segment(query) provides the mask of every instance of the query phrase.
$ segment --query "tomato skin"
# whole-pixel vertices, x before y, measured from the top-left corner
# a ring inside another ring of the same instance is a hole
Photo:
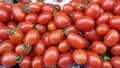
[[[120,56],[113,56],[110,61],[113,67],[118,68],[120,67],[120,63],[119,65],[120,61]]]
[[[38,41],[41,37],[41,36],[37,30],[31,29],[33,30],[28,31],[25,35],[24,40],[25,43],[31,46],[32,46],[38,42]]]
[[[43,61],[45,66],[52,66],[56,64],[57,63],[59,54],[57,48],[54,46],[52,46],[48,48],[45,52],[43,56]]]
[[[58,28],[54,23],[52,20],[51,22],[47,24],[47,29],[52,32],[53,31],[57,30]]]
[[[120,31],[120,26],[119,28],[120,22],[120,16],[114,16],[109,19],[109,23],[110,27],[115,29],[119,31]]]
[[[58,48],[59,52],[66,52],[70,50],[71,48],[71,46],[65,38],[64,40],[59,43]]]
[[[116,45],[119,40],[119,35],[117,31],[116,30],[112,30],[112,28],[104,37],[104,43],[107,44],[105,45],[110,47]]]
[[[69,17],[63,12],[57,12],[54,17],[54,23],[57,27],[62,28],[66,27],[68,25],[69,21]]]
[[[5,24],[1,22],[0,23],[0,29],[6,26],[5,25]]]
[[[105,42],[99,41],[93,41],[91,45],[92,50],[98,54],[104,54],[107,50],[107,48],[105,44],[103,43]]]
[[[89,31],[92,30],[95,24],[94,20],[90,17],[88,16],[83,16],[79,18],[75,21],[75,25],[79,28],[78,29],[85,31]],[[86,28],[86,26],[87,26],[87,27]]]
[[[45,51],[46,50],[44,42],[41,40],[39,40],[33,47],[33,49],[36,55],[40,56],[41,54],[42,56]]]
[[[0,22],[6,22],[10,17],[10,12],[8,8],[7,8],[3,5],[4,6],[0,6]]]
[[[101,0],[90,0],[91,3],[94,3],[100,5],[101,4]]]
[[[48,35],[48,39],[49,43],[54,44],[56,44],[60,42],[64,39],[64,35],[63,31],[59,29],[60,30],[58,30],[51,32],[49,36]]]
[[[1,57],[1,63],[6,66],[8,67],[12,67],[12,66],[16,65],[16,58],[17,54],[15,52],[11,51],[4,53]]]
[[[19,63],[20,68],[29,68],[31,64],[31,58],[29,56],[25,56],[21,59],[23,60]]]
[[[87,54],[85,50],[81,49],[75,49],[73,52],[73,57],[74,61],[78,64],[85,64],[87,61]]]
[[[87,65],[93,68],[100,68],[102,64],[102,62],[99,56],[99,55],[92,51],[87,51],[87,58],[88,56],[87,61]]]
[[[77,34],[73,33],[69,33],[68,37],[67,35],[67,40],[70,45],[75,48],[84,48],[88,45],[84,42],[85,40],[85,39]]]
[[[120,7],[120,1],[116,1],[118,2],[115,2],[114,6],[113,10],[114,8],[114,12],[116,15],[120,15],[120,9],[119,11]]]
[[[10,21],[8,22],[7,23],[7,27],[12,28],[10,29],[14,29],[17,28],[17,24],[14,22]]]
[[[60,54],[59,59],[57,64],[59,68],[66,68],[70,67],[73,63],[74,61],[71,53],[67,52],[69,53],[64,53]]]
[[[15,17],[18,21],[24,21],[27,14],[24,10],[23,7],[23,5],[21,4],[14,4],[12,7],[12,12]]]
[[[49,12],[42,12],[38,17],[38,23],[44,25],[50,23],[52,20],[52,14]]]
[[[33,13],[30,13],[26,16],[25,21],[29,21],[33,23],[33,24],[37,24],[37,18],[38,18],[37,14]]]
[[[69,4],[65,4],[64,6],[63,4],[62,11],[68,15],[74,11],[74,7],[73,6]]]
[[[101,0],[101,7],[102,7],[104,11],[109,12],[113,10],[113,5],[114,7],[115,0],[109,0],[111,1],[105,0]]]
[[[32,60],[32,68],[42,68],[43,66],[43,60],[42,56],[35,56]]]
[[[0,54],[3,54],[9,51],[10,51],[14,50],[15,46],[16,45],[9,40],[4,40],[6,41],[2,41],[0,44]]]
[[[110,29],[108,25],[106,24],[101,24],[97,26],[96,31],[99,35],[104,35],[108,32],[109,32]]]
[[[24,33],[26,33],[32,29],[33,29],[34,26],[32,22],[28,21],[24,21],[20,23],[19,22],[18,28]]]
[[[26,56],[26,55],[30,54],[31,50],[27,51],[25,51],[25,47],[26,45],[22,43],[18,44],[15,48],[15,52],[20,55]]]
[[[101,68],[112,68],[112,66],[110,62],[106,60],[102,60],[102,64]]]
[[[114,55],[118,55],[119,57],[120,53],[119,55],[120,48],[120,44],[116,44],[116,45],[110,48],[111,53]]]
[[[85,14],[88,16],[92,17],[93,19],[97,19],[99,17],[100,13],[100,9],[99,5],[95,4],[91,4],[86,8],[85,9]]]
[[[36,29],[39,33],[43,33],[47,31],[45,30],[47,30],[45,25],[44,25],[39,24],[35,25],[34,29]]]
[[[10,30],[8,31],[9,37],[9,38],[13,43],[18,44],[22,42],[24,37],[24,35],[22,31],[20,30]],[[13,33],[9,33],[12,32],[13,31]]]

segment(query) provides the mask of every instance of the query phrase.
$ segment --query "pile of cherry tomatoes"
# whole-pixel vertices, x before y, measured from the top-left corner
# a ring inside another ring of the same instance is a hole
[[[72,0],[70,3],[66,4],[62,7],[56,4],[54,5],[46,3],[41,2],[29,3],[22,2],[11,5],[1,1],[0,4],[0,65],[3,65],[7,67],[12,67],[16,65],[20,67],[21,68],[81,68],[120,68],[120,1],[118,0]]]

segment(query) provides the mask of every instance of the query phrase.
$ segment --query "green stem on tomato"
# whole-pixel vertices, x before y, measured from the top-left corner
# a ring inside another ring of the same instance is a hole
[[[14,30],[8,30],[8,34],[11,35],[15,34],[14,33]]]
[[[24,9],[26,12],[30,12],[30,8],[28,4],[27,3],[24,7]]]
[[[110,56],[107,55],[107,54],[103,54],[100,56],[102,60],[110,60]]]
[[[16,58],[16,62],[19,63],[22,61],[22,56],[18,55]]]
[[[27,52],[28,52],[33,48],[29,45],[24,44],[26,45],[23,46],[25,47],[24,51]]]

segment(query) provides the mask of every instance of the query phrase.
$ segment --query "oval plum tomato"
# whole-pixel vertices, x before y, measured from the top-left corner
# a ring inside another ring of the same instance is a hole
[[[85,38],[83,38],[83,37],[79,35],[74,33],[70,33],[69,35],[68,33],[67,40],[68,42],[72,47],[77,48],[85,48],[85,47],[89,45],[87,43],[86,45]],[[86,41],[87,41],[87,40],[86,39]]]
[[[7,27],[12,28],[10,29],[14,29],[17,28],[17,24],[14,22],[10,21],[8,22],[7,23]]]
[[[108,25],[106,24],[101,24],[97,26],[96,31],[99,35],[104,35],[108,32],[109,32],[110,29]]]
[[[31,47],[26,44],[22,43],[19,44],[15,47],[15,51],[17,54],[25,56],[26,55],[30,54],[31,50]]]
[[[12,7],[12,12],[15,17],[18,21],[24,21],[27,14],[24,10],[24,9],[22,4],[14,4]]]
[[[88,56],[87,61],[87,65],[91,67],[92,68],[100,68],[102,64],[102,62],[99,56],[99,55],[92,51],[87,51],[87,58]]]
[[[32,29],[33,29],[34,26],[32,22],[28,21],[24,21],[18,24],[18,28],[24,33],[26,33]]]
[[[116,45],[110,48],[111,53],[114,55],[118,55],[119,57],[120,53],[119,54],[120,50],[120,44],[116,44]]]
[[[83,16],[85,14],[83,12],[79,11],[74,11],[74,12],[70,14],[70,16],[73,22],[75,22],[77,18],[79,18]]]
[[[48,38],[50,34],[50,32],[45,32],[42,36],[42,40],[44,43],[46,48],[50,47],[51,46],[52,46],[51,42],[50,44]]]
[[[97,19],[99,17],[100,13],[100,9],[99,5],[95,4],[91,4],[86,8],[85,9],[85,14],[88,16],[92,17],[93,19]]]
[[[42,56],[45,51],[46,50],[44,42],[41,40],[39,40],[33,47],[33,49],[36,55],[40,56],[41,54]]]
[[[112,66],[110,62],[106,60],[102,60],[102,64],[101,68],[112,68]]]
[[[6,52],[14,50],[15,46],[16,45],[9,40],[4,40],[6,41],[2,41],[0,44],[0,54],[2,54]]]
[[[90,3],[94,3],[100,5],[101,4],[101,0],[90,0]]]
[[[1,57],[1,63],[7,67],[11,67],[15,65],[17,65],[15,64],[21,61],[21,60],[20,56],[19,58],[18,56],[15,52],[11,51],[4,53]]]
[[[101,7],[102,7],[104,11],[108,12],[112,11],[114,6],[115,0],[101,0]]]
[[[0,38],[3,40],[5,40],[9,39],[8,30],[9,32],[10,28],[6,26],[2,28],[0,28]]]
[[[0,6],[0,22],[4,22],[3,23],[7,21],[8,21],[8,20],[10,17],[10,12],[8,8],[7,8],[3,5],[4,6]]]
[[[75,24],[78,28],[79,29],[83,31],[88,31],[92,30],[95,24],[95,22],[91,17],[87,16],[83,16],[81,17],[76,19]],[[87,26],[87,27],[86,28],[86,26]]]
[[[59,43],[58,46],[58,50],[61,52],[66,52],[70,50],[71,48],[71,46],[65,38],[64,40]]]
[[[70,15],[70,12],[71,14],[74,10],[74,7],[73,6],[69,4],[65,4],[64,6],[63,4],[62,11],[68,15]]]
[[[46,3],[42,5],[40,11],[43,12],[50,12],[52,14],[54,11],[54,7],[50,4]]]
[[[44,25],[50,23],[52,20],[52,14],[49,12],[42,12],[38,17],[38,23]]]
[[[92,50],[98,54],[104,54],[107,50],[107,48],[105,44],[103,43],[105,42],[99,41],[93,41],[91,45]]]
[[[104,43],[107,44],[105,45],[110,47],[116,45],[119,40],[119,35],[117,31],[116,30],[112,30],[112,28],[104,37]]]
[[[52,32],[53,31],[57,30],[58,29],[56,25],[55,25],[53,21],[51,21],[51,22],[47,24],[47,29]]]
[[[42,56],[35,56],[32,60],[32,68],[42,68],[43,66],[43,60]]]
[[[9,38],[13,43],[18,44],[22,42],[24,37],[24,35],[22,31],[20,30],[10,30],[8,31],[9,37]]]
[[[23,60],[19,63],[20,68],[29,68],[31,64],[31,58],[29,56],[25,56],[21,59]]]
[[[62,28],[66,27],[68,25],[69,21],[69,17],[63,12],[57,12],[54,16],[54,23],[57,27]]]
[[[120,7],[120,1],[116,1],[118,2],[115,2],[114,6],[113,10],[114,8],[114,12],[116,15],[120,15],[120,9],[119,11]]]
[[[62,68],[66,68],[70,67],[73,63],[74,61],[71,53],[62,53],[62,55],[61,53],[59,57],[58,64],[57,62],[58,67]]]
[[[57,48],[54,46],[50,47],[45,51],[45,52],[43,56],[43,59],[44,65],[50,67],[48,66],[52,66],[56,64],[58,60],[59,54]]]
[[[120,56],[113,56],[110,61],[113,67],[118,68],[120,67]]]
[[[38,31],[39,33],[43,33],[46,32],[47,29],[45,25],[37,24],[34,26],[34,29]]]
[[[49,34],[48,39],[49,43],[54,44],[56,44],[60,42],[64,39],[64,35],[63,31],[59,29],[59,30],[54,31]]]
[[[37,14],[33,13],[30,13],[26,16],[25,21],[29,21],[33,23],[33,24],[37,24],[37,18],[38,18]]]
[[[82,36],[90,41],[98,41],[102,39],[102,38],[103,37],[98,34],[97,33],[95,29],[94,29],[90,31],[86,31],[82,34],[84,34],[84,36]]]
[[[24,40],[25,43],[31,46],[37,43],[38,41],[41,37],[41,36],[37,30],[31,29],[33,30],[28,31],[25,35]]]
[[[1,22],[0,23],[0,29],[6,26],[5,25],[5,24]]]
[[[109,19],[109,23],[110,27],[115,29],[119,31],[120,31],[120,26],[119,28],[120,22],[120,16],[114,16]]]
[[[82,64],[81,65],[86,63],[87,61],[87,54],[85,50],[81,49],[75,49],[73,52],[73,57],[74,61],[78,64]]]

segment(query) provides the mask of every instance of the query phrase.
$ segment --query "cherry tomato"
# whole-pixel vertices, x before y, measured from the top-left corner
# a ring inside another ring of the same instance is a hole
[[[49,12],[42,12],[38,17],[38,23],[41,24],[45,25],[46,24],[50,23],[52,20],[52,14]]]
[[[114,12],[116,15],[120,15],[120,9],[119,11],[120,7],[120,1],[116,1],[118,2],[115,2],[114,6],[113,10],[114,8]]]
[[[69,21],[69,17],[63,12],[57,12],[54,17],[54,23],[57,27],[62,28],[66,27],[68,25]]]
[[[10,21],[8,22],[7,23],[7,27],[12,28],[10,29],[14,29],[17,28],[17,24],[14,22]]]
[[[39,40],[33,47],[35,54],[39,56],[40,56],[41,54],[42,56],[45,51],[46,50],[44,42],[41,40]]]
[[[59,29],[59,30],[54,31],[49,34],[48,39],[49,43],[54,44],[56,44],[60,42],[64,39],[64,35],[63,31]]]
[[[104,35],[108,32],[109,32],[110,29],[108,25],[106,24],[101,24],[97,26],[96,31],[99,35]]]
[[[13,51],[15,47],[15,44],[13,43],[9,40],[4,40],[6,41],[2,41],[0,44],[0,54],[2,54],[9,51]]]
[[[75,10],[80,11],[84,11],[85,9],[85,4],[81,2],[76,2],[75,4],[74,2],[75,8],[74,6]]]
[[[87,65],[91,67],[92,68],[100,68],[102,64],[102,62],[99,56],[99,55],[92,51],[87,51],[87,58],[88,56],[87,61]]]
[[[47,31],[45,30],[47,30],[45,25],[44,25],[39,24],[35,25],[34,29],[36,29],[39,33],[43,33]]]
[[[26,16],[25,21],[29,21],[33,23],[33,24],[37,24],[37,18],[38,18],[37,14],[33,13],[30,13]]]
[[[58,50],[61,52],[66,52],[70,50],[71,48],[71,46],[65,38],[64,40],[60,42],[58,46]]]
[[[99,41],[93,41],[91,45],[92,50],[98,54],[104,54],[107,50],[107,48],[105,44],[103,43],[105,42]]]
[[[106,60],[102,60],[102,64],[101,68],[112,68],[112,66],[110,62]]]
[[[53,31],[57,30],[58,29],[56,25],[55,25],[53,21],[51,21],[51,22],[47,24],[47,29],[52,32]]]
[[[10,12],[12,8],[12,5],[10,4],[5,4],[5,7],[9,9]]]
[[[79,18],[75,21],[75,23],[78,28],[79,29],[84,31],[88,31],[92,30],[95,24],[94,20],[90,17],[88,16],[83,16]],[[86,26],[87,26],[87,27],[86,28]]]
[[[99,5],[95,4],[90,4],[85,10],[85,14],[88,16],[92,17],[93,19],[97,19],[99,17],[100,13],[100,9]]]
[[[120,44],[116,44],[116,45],[110,48],[111,53],[114,55],[120,55],[119,50],[120,52]]]
[[[90,0],[90,3],[95,3],[99,5],[101,4],[101,0]]]
[[[65,4],[64,6],[63,4],[62,11],[68,15],[74,11],[74,7],[73,6],[69,4]]]
[[[42,56],[35,56],[32,60],[32,68],[42,68],[43,66],[43,60]]]
[[[111,1],[105,0],[101,0],[101,6],[103,9],[103,10],[108,12],[113,10],[113,5],[114,7],[115,0],[109,0]]]
[[[116,30],[112,30],[112,28],[104,37],[104,43],[107,44],[105,45],[110,47],[116,45],[119,40],[119,35],[117,31]]]
[[[24,40],[25,43],[31,46],[37,43],[38,41],[41,37],[41,36],[37,30],[31,29],[33,30],[28,31],[25,35]]]
[[[9,37],[9,38],[13,43],[18,44],[22,42],[24,37],[24,35],[22,31],[20,30],[10,30],[8,31]]]
[[[73,63],[74,61],[71,53],[62,53],[59,57],[58,64],[57,62],[58,67],[62,68],[66,68],[70,67]]]
[[[20,68],[29,68],[31,64],[31,58],[29,56],[25,56],[21,59],[23,60],[19,63]]]
[[[45,51],[45,52],[43,56],[43,61],[45,66],[52,66],[56,64],[57,63],[59,54],[57,48],[54,46],[50,47]]]
[[[87,54],[85,50],[81,49],[75,49],[73,52],[73,57],[74,61],[78,64],[82,64],[81,65],[86,63],[87,61]]]
[[[89,45],[87,44],[86,43],[87,40],[81,36],[80,36],[77,34],[73,33],[69,33],[67,37],[67,40],[70,45],[75,48],[85,48],[85,47]]]
[[[110,59],[112,60],[110,61],[113,67],[118,68],[120,67],[120,63],[119,65],[120,61],[120,56],[114,56]]]

